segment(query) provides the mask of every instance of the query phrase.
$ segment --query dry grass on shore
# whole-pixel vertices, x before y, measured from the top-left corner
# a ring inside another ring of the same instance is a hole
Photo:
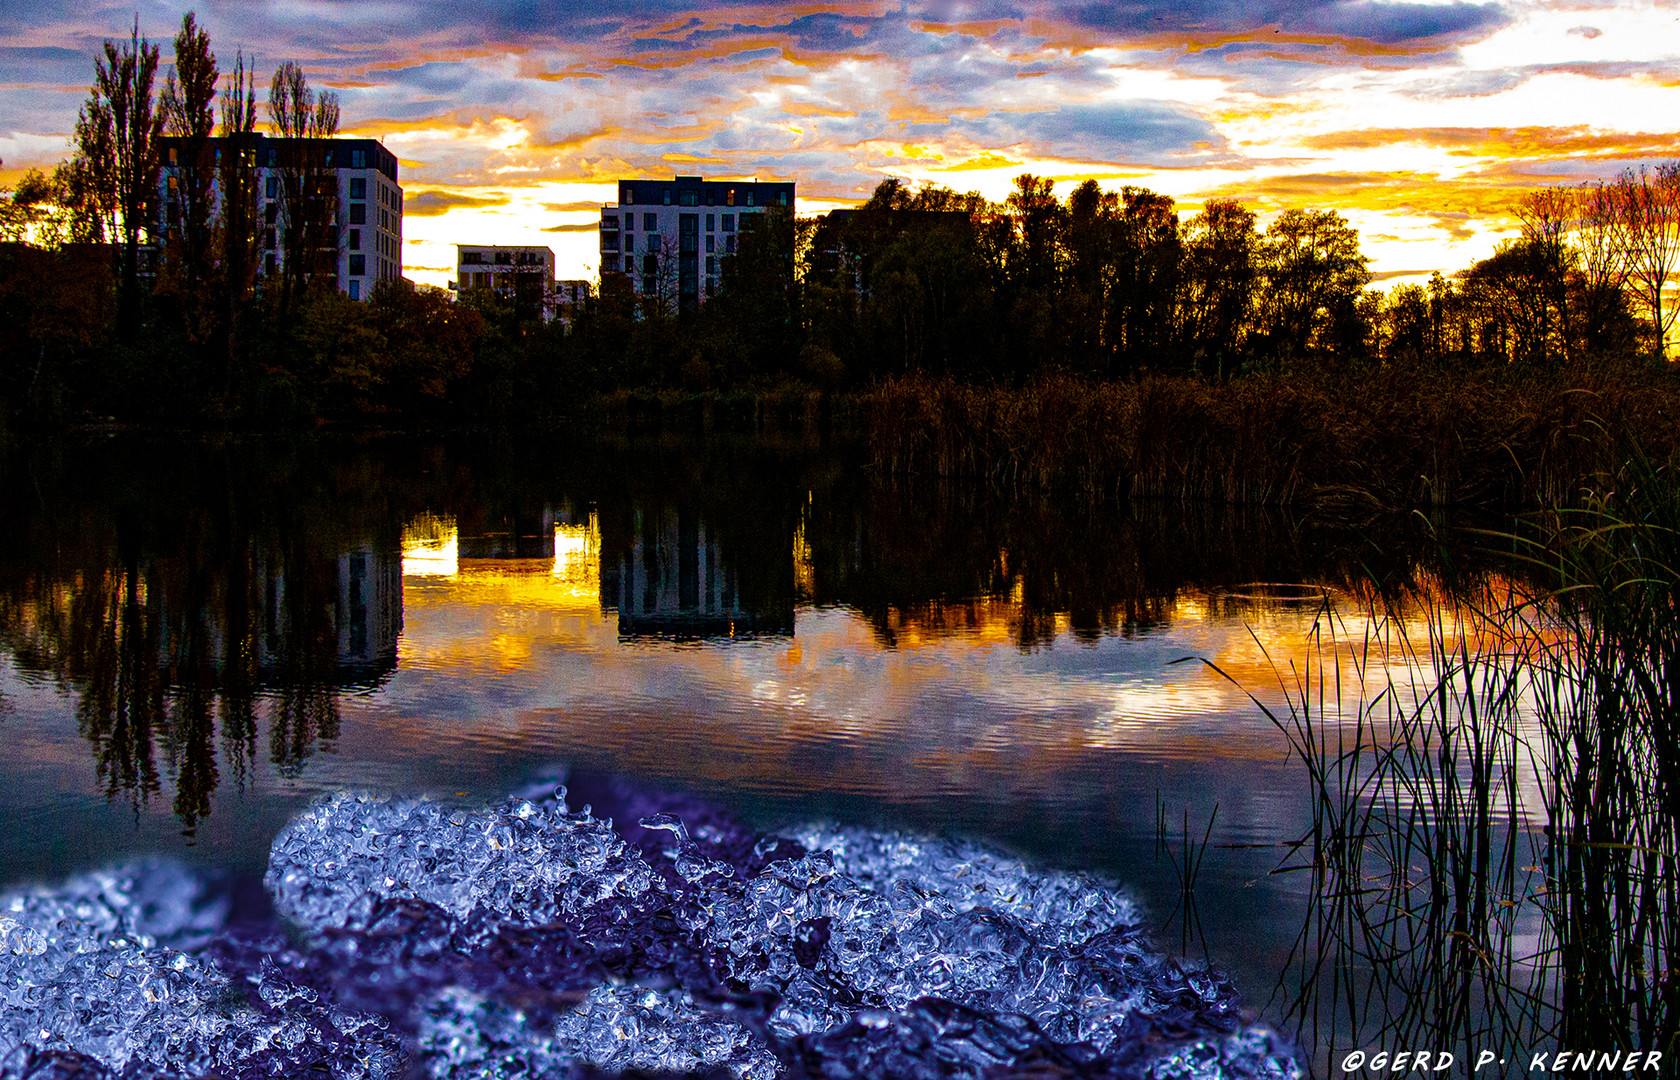
[[[982,478],[998,485],[1070,489],[1096,497],[1131,496],[1317,506],[1351,513],[1450,506],[1511,507],[1574,502],[1593,477],[1607,470],[1628,438],[1662,461],[1679,448],[1680,376],[1647,368],[1524,375],[1507,372],[1446,373],[1388,369],[1354,374],[1243,378],[1221,385],[1189,377],[1156,376],[1121,384],[1053,374],[1018,388],[976,385],[914,375],[878,384],[860,403],[875,466],[887,472]]]

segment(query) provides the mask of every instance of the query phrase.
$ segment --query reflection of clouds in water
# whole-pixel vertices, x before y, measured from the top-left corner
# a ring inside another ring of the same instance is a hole
[[[531,723],[552,724],[552,710],[588,706],[597,733],[652,707],[711,729],[719,722],[755,731],[765,738],[894,742],[937,731],[969,744],[1004,745],[1023,753],[1052,746],[1166,747],[1178,736],[1168,720],[1193,719],[1252,726],[1267,738],[1242,691],[1200,664],[1171,665],[1189,654],[1222,656],[1252,640],[1241,622],[1210,619],[1205,600],[1190,599],[1157,630],[1130,638],[1109,635],[1092,644],[1075,641],[1065,625],[1049,645],[1022,651],[1007,628],[1022,617],[1018,595],[960,604],[961,615],[901,626],[896,648],[885,648],[865,617],[845,607],[799,607],[794,640],[695,646],[621,644],[610,621],[595,610],[562,618],[556,593],[522,575],[478,573],[412,588],[405,633],[404,668],[388,691],[410,714],[487,714],[543,710]],[[1289,612],[1274,619],[1277,636],[1300,638],[1302,616]],[[492,686],[469,676],[488,665],[506,674]]]
[[[1329,619],[1317,604],[1242,592],[1187,596],[1164,605],[1159,622],[1140,632],[1081,639],[1060,615],[1041,645],[1021,649],[1016,630],[1027,616],[1021,592],[892,614],[892,645],[884,644],[877,624],[851,608],[800,606],[793,637],[703,644],[622,640],[598,603],[571,608],[543,576],[481,572],[416,586],[406,625],[405,667],[385,693],[411,717],[474,717],[466,742],[517,739],[581,746],[628,761],[652,754],[670,768],[775,791],[806,784],[833,791],[971,791],[1002,784],[1054,787],[1067,772],[1095,767],[1106,753],[1141,754],[1143,759],[1281,764],[1285,743],[1249,693],[1286,718],[1288,695],[1310,690],[1315,715],[1349,726],[1390,681],[1412,702],[1433,686],[1435,673],[1409,664],[1395,639],[1402,630],[1414,645],[1427,648],[1430,627],[1415,610],[1391,620],[1370,618],[1355,598],[1336,594]],[[439,721],[416,718],[396,736],[424,740]],[[556,563],[589,548],[580,540],[557,545]],[[814,761],[842,755],[846,767],[816,768]],[[494,667],[498,679],[473,678]]]

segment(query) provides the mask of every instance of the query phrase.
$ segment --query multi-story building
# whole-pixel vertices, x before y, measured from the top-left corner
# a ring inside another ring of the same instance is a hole
[[[555,280],[555,255],[549,247],[541,246],[457,245],[457,276],[449,287],[458,292],[483,288],[549,320],[554,316]]]
[[[575,316],[582,310],[593,293],[591,282],[581,279],[565,279],[555,281],[554,296],[554,317],[558,319],[564,327],[569,329]]]
[[[357,300],[370,296],[374,282],[401,277],[403,196],[396,157],[375,139],[288,139],[255,134],[209,139],[212,160],[219,163],[224,153],[242,152],[255,173],[261,274],[274,276],[285,264],[286,174],[290,171],[307,174],[307,181],[329,205],[333,221],[326,225],[323,267],[332,270],[335,287]],[[184,142],[176,136],[162,139],[163,162],[159,180],[160,207],[165,243],[179,220],[182,171],[195,166],[183,158]],[[212,183],[212,202],[219,204],[220,190]]]
[[[662,300],[667,306],[688,311],[716,293],[721,277],[721,261],[736,251],[739,233],[751,228],[770,207],[795,207],[794,182],[712,181],[695,176],[676,176],[673,180],[629,179],[619,181],[618,202],[602,206],[600,230],[601,274],[625,273],[638,295]]]

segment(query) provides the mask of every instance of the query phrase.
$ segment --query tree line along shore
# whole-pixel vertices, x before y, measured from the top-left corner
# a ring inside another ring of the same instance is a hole
[[[881,467],[1122,494],[1409,505],[1567,498],[1628,438],[1666,459],[1679,395],[1665,355],[1680,304],[1664,292],[1680,257],[1680,162],[1627,171],[1613,179],[1530,190],[1513,207],[1520,232],[1470,268],[1377,290],[1355,231],[1335,209],[1285,210],[1264,227],[1241,201],[1214,199],[1186,217],[1169,198],[1138,187],[1106,192],[1090,180],[1058,199],[1049,180],[1023,174],[1004,202],[886,179],[860,209],[806,220],[775,208],[724,262],[720,293],[692,312],[613,273],[563,322],[485,290],[447,291],[394,279],[351,301],[309,257],[327,228],[303,175],[280,223],[281,273],[259,273],[257,193],[250,164],[234,153],[185,174],[176,219],[164,224],[158,202],[162,139],[190,148],[258,130],[257,76],[241,54],[226,73],[189,12],[159,87],[160,48],[139,35],[104,47],[68,159],[0,194],[0,423],[12,431],[101,422],[244,429],[542,422],[585,419],[674,423],[691,414],[762,418],[820,407],[872,441]],[[338,103],[288,62],[272,73],[265,112],[275,135],[325,137],[338,131]]]

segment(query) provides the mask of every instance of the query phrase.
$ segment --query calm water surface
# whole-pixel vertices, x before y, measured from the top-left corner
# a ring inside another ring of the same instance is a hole
[[[1053,862],[1101,869],[1129,884],[1164,924],[1179,892],[1174,868],[1157,854],[1157,813],[1200,834],[1218,805],[1198,891],[1207,947],[1262,1009],[1301,925],[1300,875],[1270,874],[1308,820],[1304,786],[1279,734],[1247,695],[1278,701],[1277,666],[1302,661],[1324,597],[1357,619],[1339,586],[1367,569],[1406,569],[1406,557],[1385,540],[1315,530],[1274,514],[1155,505],[1095,506],[878,477],[860,452],[800,442],[653,439],[593,445],[551,435],[446,441],[406,438],[206,442],[124,436],[15,448],[4,457],[6,529],[0,532],[0,739],[0,884],[52,877],[141,852],[164,851],[234,869],[261,870],[273,832],[319,793],[345,788],[497,796],[543,772],[620,777],[702,793],[759,822],[825,817],[978,835]]]

